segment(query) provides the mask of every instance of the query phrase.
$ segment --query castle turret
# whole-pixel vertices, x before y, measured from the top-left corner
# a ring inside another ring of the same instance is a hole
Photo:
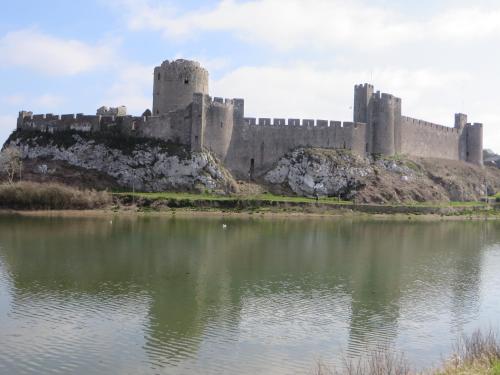
[[[201,66],[198,62],[186,60],[178,60],[170,62],[166,60],[159,67],[155,67],[154,72],[153,99],[153,115],[159,115],[167,112],[186,108],[192,102],[194,93],[208,94],[208,71]]]
[[[458,130],[459,134],[459,141],[458,146],[459,160],[467,161],[467,132],[466,128],[468,116],[466,114],[458,113],[455,115],[455,119],[454,128]]]
[[[466,126],[468,117],[467,114],[460,113],[456,113],[458,114],[455,114],[455,119],[454,128],[458,129],[462,129]]]
[[[483,167],[483,125],[479,123],[475,123],[473,124],[468,124],[465,126],[466,136],[466,142],[467,146],[466,157],[466,161]]]
[[[381,97],[376,96],[376,102],[374,106],[375,110],[372,126],[373,130],[373,146],[372,151],[374,154],[378,154],[388,156],[394,155],[396,151],[396,132],[399,133],[395,127],[399,128],[399,124],[401,116],[401,100],[389,94],[382,94]]]
[[[354,98],[353,117],[353,122],[368,123],[370,119],[369,118],[372,111],[372,98],[374,91],[374,86],[367,84],[361,84],[355,86]]]

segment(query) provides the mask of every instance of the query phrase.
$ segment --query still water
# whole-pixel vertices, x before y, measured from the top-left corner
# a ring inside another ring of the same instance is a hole
[[[309,374],[318,359],[330,364],[339,364],[346,358],[356,358],[376,347],[389,347],[404,353],[417,369],[437,365],[450,353],[457,337],[478,328],[500,327],[500,222],[409,222],[332,220],[127,217],[101,218],[27,218],[3,216],[0,220],[0,374],[47,373],[97,374]]]

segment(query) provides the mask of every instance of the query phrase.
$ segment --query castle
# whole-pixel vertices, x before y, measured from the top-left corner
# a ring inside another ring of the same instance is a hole
[[[244,100],[215,98],[209,96],[209,73],[198,62],[184,60],[170,61],[166,61],[154,69],[153,102],[152,112],[146,111],[143,116],[128,116],[123,106],[115,109],[100,108],[96,115],[71,114],[67,115],[34,115],[30,112],[23,111],[19,113],[17,128],[23,130],[36,130],[50,133],[71,130],[85,132],[99,132],[114,131],[129,137],[156,138],[185,145],[195,152],[206,150],[212,151],[237,178],[255,177],[267,171],[286,153],[297,147],[312,147],[336,149],[346,149],[361,156],[376,155],[390,156],[398,154],[459,160],[483,166],[483,125],[467,123],[467,115],[456,113],[454,127],[448,127],[408,117],[402,115],[402,100],[394,96],[374,91],[374,87],[367,84],[355,86],[353,114],[353,122],[345,122],[307,119],[261,118],[247,118],[244,114]]]

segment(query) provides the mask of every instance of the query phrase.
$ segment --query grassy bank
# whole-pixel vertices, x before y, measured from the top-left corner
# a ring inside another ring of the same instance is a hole
[[[314,375],[415,375],[419,374],[442,375],[500,375],[500,341],[495,333],[491,330],[486,333],[482,333],[479,331],[474,332],[471,336],[462,338],[457,342],[454,355],[439,368],[427,370],[422,372],[414,371],[403,354],[398,354],[393,351],[387,349],[383,350],[377,350],[369,354],[365,359],[353,362],[348,360],[344,361],[344,366],[340,369],[333,369],[321,363],[318,363]]]
[[[55,183],[44,183],[20,182],[13,184],[0,184],[0,208],[15,210],[75,210],[108,208],[147,211],[159,211],[182,209],[197,211],[212,211],[262,213],[280,213],[336,215],[351,212],[357,212],[371,214],[397,214],[483,217],[500,217],[500,211],[487,203],[481,202],[459,202],[388,204],[381,205],[373,204],[361,204],[330,197],[316,199],[304,197],[280,196],[271,194],[245,195],[223,195],[165,192],[159,193],[129,192],[119,192],[111,193],[79,189]]]
[[[100,192],[93,190],[80,190],[64,185],[53,183],[20,182],[12,184],[4,183],[0,185],[0,208],[6,209],[23,210],[41,210],[90,209],[99,209],[111,205],[112,201],[112,196],[106,192]]]
[[[349,211],[377,214],[454,215],[481,215],[496,216],[500,213],[484,202],[450,202],[428,203],[392,204],[379,205],[375,204],[361,204],[349,201],[343,201],[336,198],[321,198],[317,199],[301,197],[278,196],[270,194],[265,194],[245,196],[238,195],[228,196],[220,196],[207,194],[163,193],[120,192],[113,195],[121,205],[134,205],[143,210],[161,210],[182,208],[200,210],[214,210],[268,212],[290,212],[321,213],[328,214]]]

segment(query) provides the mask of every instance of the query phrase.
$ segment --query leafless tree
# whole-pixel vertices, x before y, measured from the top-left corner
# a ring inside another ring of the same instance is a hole
[[[14,179],[17,172],[20,181],[21,178],[22,164],[21,154],[20,150],[16,147],[12,146],[7,146],[0,154],[0,171],[4,172],[7,176],[8,182],[12,184],[14,181]]]

